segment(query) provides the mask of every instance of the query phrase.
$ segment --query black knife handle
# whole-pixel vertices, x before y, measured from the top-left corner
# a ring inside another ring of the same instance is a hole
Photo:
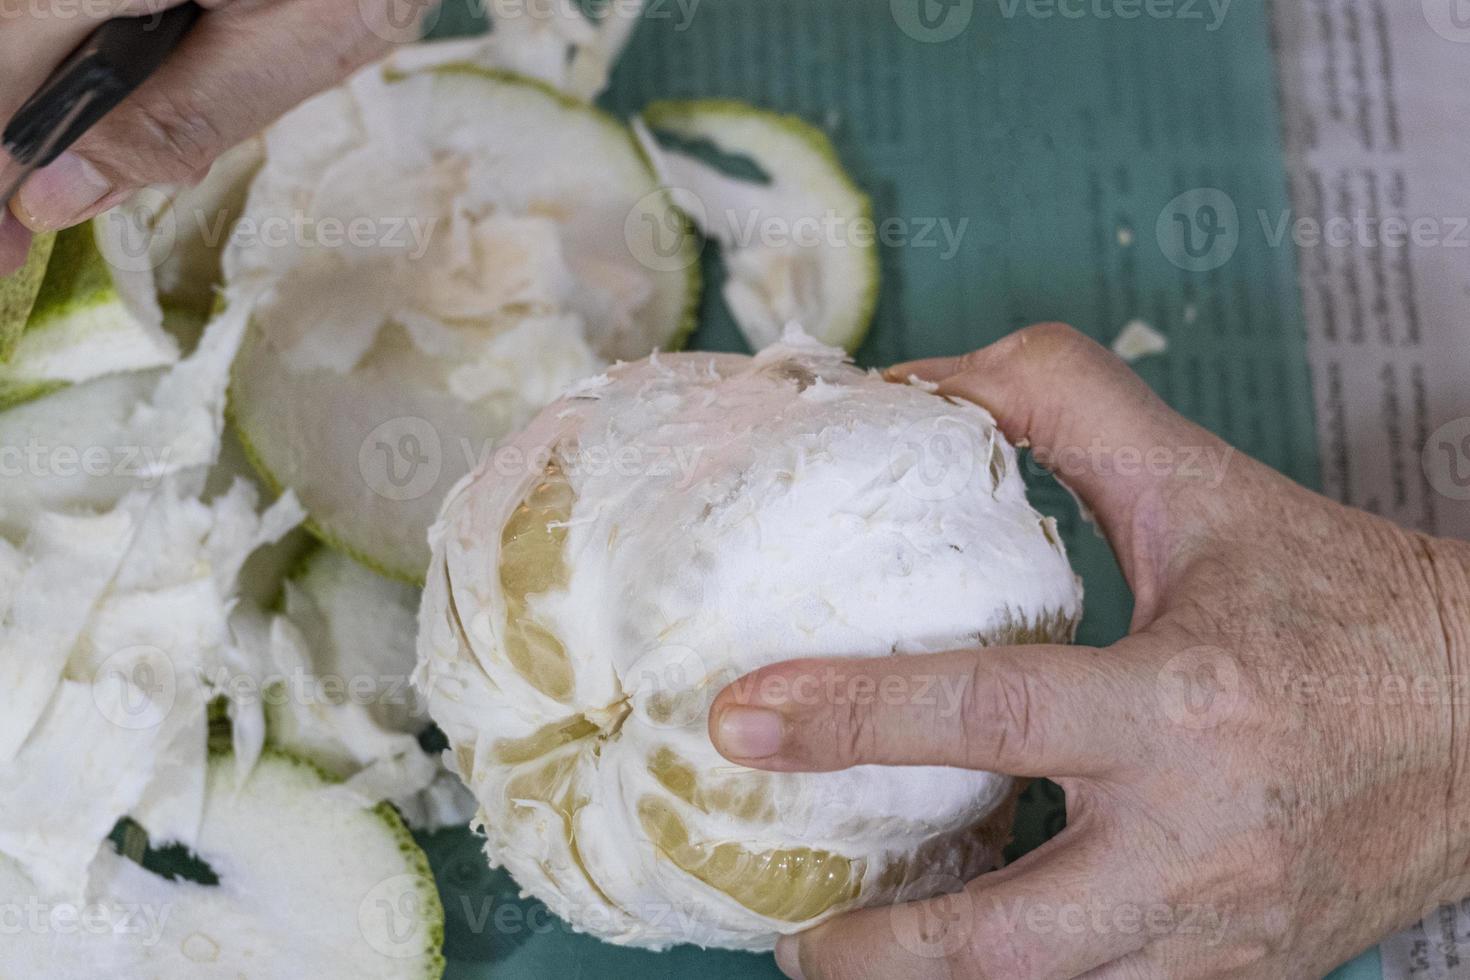
[[[44,168],[147,80],[188,35],[205,11],[192,0],[161,13],[110,20],[99,27],[59,67],[37,93],[20,108],[0,137],[11,156],[23,165]],[[89,100],[79,112],[75,111],[83,99]],[[55,132],[66,122],[65,133]]]

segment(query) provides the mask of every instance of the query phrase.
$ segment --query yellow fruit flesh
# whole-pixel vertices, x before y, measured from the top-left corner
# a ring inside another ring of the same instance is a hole
[[[574,822],[577,811],[587,804],[588,799],[579,789],[577,775],[584,748],[563,751],[518,774],[509,781],[506,788],[507,798],[513,801],[542,803],[553,810],[561,818],[571,857],[584,881],[609,905],[616,905],[603,891],[589,872],[578,845]],[[543,864],[542,869],[553,881],[559,877],[555,868]]]
[[[598,726],[583,715],[569,721],[558,722],[543,728],[523,739],[503,740],[496,743],[493,750],[496,760],[502,764],[515,765],[532,761],[575,741],[594,735],[599,731]]]
[[[574,669],[563,645],[551,632],[532,618],[529,597],[566,587],[569,575],[565,554],[567,530],[565,526],[571,515],[575,495],[559,466],[549,465],[542,482],[535,487],[514,513],[502,534],[499,576],[506,604],[507,622],[505,652],[512,666],[535,688],[554,700],[568,702],[574,691]]]
[[[650,761],[649,769],[662,786],[678,798],[704,812],[726,814],[746,822],[769,823],[776,821],[777,815],[770,797],[770,777],[753,774],[701,780],[693,767],[666,748],[660,748]]]
[[[692,842],[683,821],[669,805],[650,796],[639,803],[639,818],[645,832],[665,856],[683,871],[728,896],[755,913],[779,921],[796,923],[808,921],[839,905],[853,901],[858,897],[866,864],[828,852],[805,847],[754,852],[734,843],[702,844]]]

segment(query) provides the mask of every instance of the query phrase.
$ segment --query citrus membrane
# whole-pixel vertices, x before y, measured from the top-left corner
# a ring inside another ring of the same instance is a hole
[[[266,134],[266,160],[251,189],[240,227],[273,228],[304,214],[304,236],[278,247],[239,239],[225,252],[226,300],[248,308],[253,327],[235,366],[231,413],[243,441],[268,482],[298,492],[320,537],[386,575],[421,582],[429,557],[424,535],[448,489],[569,384],[616,361],[679,345],[692,326],[700,285],[693,237],[680,235],[671,254],[657,250],[656,237],[684,220],[667,199],[625,125],[542,85],[472,65],[452,64],[412,71],[374,69],[301,107]],[[330,222],[362,231],[357,241],[320,239]]]

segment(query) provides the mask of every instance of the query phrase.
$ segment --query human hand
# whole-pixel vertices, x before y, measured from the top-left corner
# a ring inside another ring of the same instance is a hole
[[[310,95],[335,85],[359,67],[381,56],[395,36],[414,33],[417,25],[398,22],[433,5],[431,0],[204,0],[212,10],[152,79],[50,166],[32,176],[12,205],[13,218],[0,209],[0,278],[21,266],[33,231],[56,230],[84,222],[149,184],[191,184],[201,178],[217,156],[260,130]],[[35,0],[0,8],[0,121],[8,120],[75,47],[102,22],[113,17],[156,13],[182,0]]]
[[[1040,646],[853,661],[800,661],[775,665],[727,688],[711,708],[710,735],[733,762],[774,771],[828,771],[860,764],[936,764],[1056,778],[1067,794],[1068,828],[1048,845],[956,894],[911,907],[858,911],[781,942],[777,960],[788,975],[809,980],[896,980],[961,977],[1052,978],[1315,977],[1443,902],[1470,895],[1470,802],[1461,690],[1470,653],[1470,546],[1421,537],[1308,492],[1172,412],[1119,360],[1068,327],[1043,324],[974,354],[895,367],[889,377],[935,380],[943,394],[984,404],[1013,441],[1027,440],[1096,514],[1137,598],[1131,636],[1108,650]],[[757,701],[772,692],[835,689],[807,677],[844,678],[843,690],[919,690],[922,677],[965,690],[961,711],[851,699]],[[1200,458],[1229,460],[1216,476],[1185,465]]]

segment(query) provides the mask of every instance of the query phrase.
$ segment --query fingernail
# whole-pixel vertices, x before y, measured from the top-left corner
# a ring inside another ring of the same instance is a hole
[[[804,980],[799,961],[799,938],[792,936],[783,936],[778,941],[775,952],[776,963],[783,973],[792,980]]]
[[[720,749],[729,756],[750,759],[765,759],[777,754],[782,745],[784,733],[784,721],[778,713],[765,709],[742,707],[730,707],[721,714],[717,726],[716,734]]]
[[[91,216],[90,212],[113,193],[112,183],[89,162],[71,151],[63,154],[48,166],[31,176],[19,194],[17,212],[26,225],[36,231],[51,231],[70,227]]]

